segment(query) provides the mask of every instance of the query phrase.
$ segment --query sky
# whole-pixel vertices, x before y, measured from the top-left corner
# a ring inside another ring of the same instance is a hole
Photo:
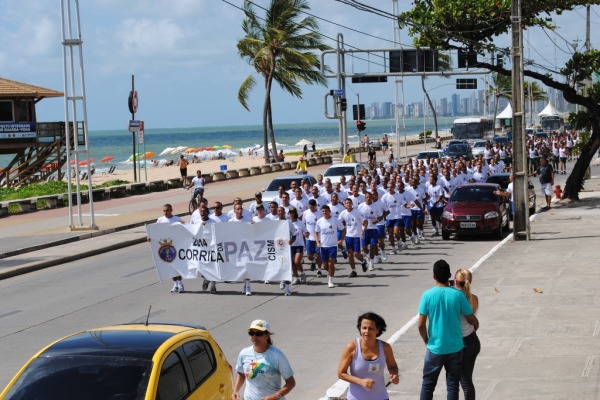
[[[89,130],[125,129],[130,118],[127,102],[133,75],[139,98],[138,119],[144,120],[146,129],[210,126],[261,125],[264,94],[261,77],[250,96],[250,113],[237,101],[237,92],[244,79],[255,71],[237,55],[236,42],[244,36],[241,26],[244,15],[236,6],[241,7],[243,0],[85,0],[80,2],[80,12],[88,122]],[[60,0],[0,0],[0,77],[64,92]],[[311,13],[319,18],[320,32],[333,40],[341,33],[347,48],[378,49],[393,47],[393,20],[363,12],[334,0],[310,0]],[[551,68],[565,63],[574,42],[581,48],[585,40],[585,7],[556,18],[557,34],[547,34],[539,28],[525,34],[525,56]],[[303,99],[293,98],[275,86],[272,92],[274,124],[329,121],[324,117],[324,96],[330,89],[337,89],[335,80],[329,79],[327,87],[302,85]],[[348,78],[346,89],[349,104],[354,104],[359,93],[361,103],[394,101],[394,86],[393,82],[373,84],[352,84]],[[38,121],[64,121],[64,99],[44,99],[37,105]],[[433,99],[448,96],[454,91],[453,80],[432,77],[427,80]],[[423,100],[419,78],[405,78],[404,97],[406,103]],[[592,6],[592,48],[596,44],[593,39],[600,24],[600,6]],[[392,0],[362,0],[368,4],[392,13]],[[368,72],[363,64],[346,61],[347,71]],[[403,30],[400,34],[400,43],[408,47],[413,41]],[[399,0],[400,12],[410,8],[410,2]],[[510,37],[500,38],[498,45],[510,46]],[[267,7],[269,0],[255,0],[256,4]],[[325,43],[334,47],[335,41],[325,38]],[[469,96],[469,91],[461,91],[461,95]],[[326,58],[326,63],[332,63],[334,58]]]

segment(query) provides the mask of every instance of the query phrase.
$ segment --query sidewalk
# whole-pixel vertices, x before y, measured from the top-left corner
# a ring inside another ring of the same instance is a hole
[[[600,293],[598,289],[600,248],[600,191],[581,192],[581,202],[554,205],[552,210],[536,215],[531,225],[531,241],[514,242],[511,236],[479,265],[473,266],[473,291],[480,299],[479,319],[480,323],[479,336],[482,348],[476,363],[474,377],[478,399],[600,399]],[[419,399],[425,346],[414,324],[392,346],[400,367],[401,377],[399,386],[390,386],[390,399]],[[436,389],[436,399],[446,399],[445,379],[442,373]],[[586,180],[586,187],[598,189],[600,179]],[[452,269],[472,267],[467,265],[455,265]]]

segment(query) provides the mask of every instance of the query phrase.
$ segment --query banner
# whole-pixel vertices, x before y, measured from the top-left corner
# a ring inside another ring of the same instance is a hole
[[[268,221],[255,224],[242,223],[192,224],[175,224],[157,223],[146,226],[153,257],[160,281],[179,275],[186,279],[192,279],[202,276],[211,281],[241,281],[245,279],[278,281],[291,279],[291,255],[289,242],[290,236],[288,221]]]

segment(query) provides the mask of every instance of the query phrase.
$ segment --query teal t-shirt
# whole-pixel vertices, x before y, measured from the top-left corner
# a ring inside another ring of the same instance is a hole
[[[429,341],[427,347],[433,354],[440,355],[454,353],[460,351],[463,347],[463,343],[460,319],[461,314],[467,316],[474,313],[464,294],[455,288],[435,286],[423,293],[418,311],[419,314],[428,316],[429,321],[428,330]]]

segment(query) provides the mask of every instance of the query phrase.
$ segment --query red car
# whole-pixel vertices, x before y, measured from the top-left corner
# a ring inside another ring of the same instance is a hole
[[[505,230],[509,230],[510,212],[509,200],[493,193],[497,190],[501,190],[498,184],[481,184],[469,184],[458,187],[453,191],[442,215],[442,239],[448,240],[451,234],[472,234],[489,233],[494,234],[496,238],[501,239]]]

